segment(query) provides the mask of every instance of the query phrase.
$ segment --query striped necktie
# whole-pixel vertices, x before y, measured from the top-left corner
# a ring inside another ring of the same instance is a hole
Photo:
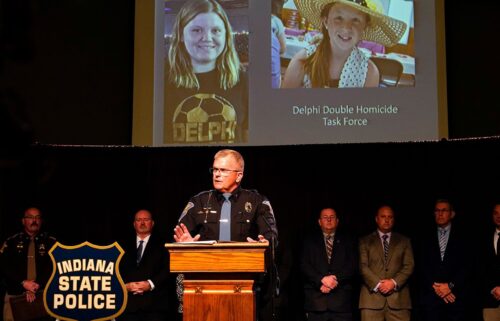
[[[384,262],[387,262],[389,249],[389,244],[388,239],[389,235],[385,234],[382,235],[383,242],[384,258]]]
[[[328,262],[330,263],[332,255],[333,249],[333,236],[330,234],[329,234],[325,237],[326,253],[327,251]]]
[[[141,240],[139,241],[139,245],[137,249],[137,260],[136,262],[138,266],[142,258],[143,246],[143,242],[145,241]]]
[[[445,252],[447,245],[447,240],[446,238],[447,234],[447,230],[445,229],[439,229],[439,243],[441,260],[445,259],[444,258]]]

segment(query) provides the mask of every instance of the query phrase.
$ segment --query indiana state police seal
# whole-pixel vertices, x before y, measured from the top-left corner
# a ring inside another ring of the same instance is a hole
[[[44,301],[45,307],[49,314],[60,320],[76,320],[80,321],[103,320],[110,320],[120,315],[125,310],[127,299],[127,292],[119,271],[119,263],[125,251],[116,242],[107,246],[100,246],[85,242],[75,246],[65,246],[58,242],[50,249],[49,254],[53,264],[53,272],[44,292]]]

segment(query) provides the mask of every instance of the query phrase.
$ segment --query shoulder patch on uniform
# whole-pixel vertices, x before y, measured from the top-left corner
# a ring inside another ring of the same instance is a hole
[[[274,216],[274,213],[271,205],[269,201],[267,200],[265,200],[261,203],[268,206],[272,215]]]
[[[8,246],[6,241],[5,241],[0,249],[0,253],[1,255]]]
[[[181,214],[181,215],[178,221],[180,222],[184,217],[185,216],[186,216],[189,210],[194,207],[194,203],[192,202],[188,202],[183,211]]]

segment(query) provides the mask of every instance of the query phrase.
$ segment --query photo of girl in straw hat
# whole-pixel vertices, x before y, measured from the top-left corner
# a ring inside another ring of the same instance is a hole
[[[357,46],[361,40],[372,41],[387,47],[396,45],[405,32],[407,27],[406,23],[388,16],[376,10],[372,4],[375,0],[294,0],[296,7],[301,15],[313,24],[321,32],[318,38],[305,48],[300,50],[291,60],[285,73],[282,88],[336,88],[359,87],[379,87],[379,71],[376,65]]]

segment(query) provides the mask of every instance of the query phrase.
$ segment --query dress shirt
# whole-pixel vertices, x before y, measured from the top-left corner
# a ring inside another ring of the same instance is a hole
[[[447,226],[443,228],[439,227],[438,226],[437,231],[438,241],[440,238],[441,232],[442,230],[446,230],[445,239],[445,243],[447,244],[449,239],[451,228],[451,224],[448,224]]]
[[[326,245],[326,239],[328,235],[331,235],[333,241],[335,238],[335,232],[330,233],[332,234],[326,233],[323,232],[325,247]]]
[[[498,240],[500,231],[500,229],[497,228],[495,231],[493,242],[494,247],[495,251],[495,252],[498,256],[498,254],[499,249],[497,249]]]
[[[382,247],[383,249],[383,240],[382,236],[385,235],[389,236],[387,238],[387,243],[390,244],[391,236],[392,232],[384,233],[379,230],[377,230],[379,236],[380,242],[381,240]]]

